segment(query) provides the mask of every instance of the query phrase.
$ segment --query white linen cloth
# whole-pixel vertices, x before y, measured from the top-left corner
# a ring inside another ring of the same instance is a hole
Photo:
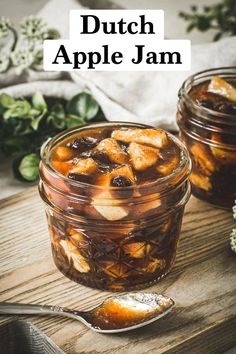
[[[192,46],[192,69],[188,72],[97,72],[93,71],[87,72],[74,71],[65,75],[67,78],[71,78],[78,86],[78,91],[88,88],[95,97],[101,106],[107,119],[111,121],[124,121],[145,123],[171,130],[177,130],[175,118],[178,95],[178,91],[183,82],[189,75],[205,69],[223,66],[236,66],[236,37],[230,37],[214,43],[201,44]],[[77,0],[50,0],[38,14],[51,26],[59,29],[61,36],[65,39],[69,38],[69,11],[72,9],[79,9],[83,8]],[[53,82],[54,79],[58,80],[61,76],[60,73],[40,72],[42,73],[31,72],[18,78],[11,72],[5,75],[5,82],[17,83],[25,81],[31,82],[38,80],[50,80],[49,88],[55,93],[60,90],[57,96],[61,96],[61,86],[64,85],[65,98],[71,97],[69,83],[65,82],[58,86],[58,81]],[[2,90],[10,93],[21,91],[22,97],[25,93],[30,94],[30,90],[29,85],[22,85],[19,87],[13,87]],[[34,84],[31,88],[33,94],[33,89],[41,89],[42,82]],[[1,75],[0,77],[0,88],[1,86]]]

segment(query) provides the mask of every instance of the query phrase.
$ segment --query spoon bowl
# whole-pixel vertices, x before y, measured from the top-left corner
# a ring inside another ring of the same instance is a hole
[[[154,293],[148,293],[136,292],[112,296],[104,300],[101,304],[90,310],[84,311],[73,310],[57,306],[45,306],[30,304],[8,303],[0,303],[0,314],[34,314],[47,315],[52,314],[72,318],[78,320],[94,331],[101,333],[117,333],[131,330],[145,326],[163,317],[171,311],[174,305],[174,301],[168,297]]]

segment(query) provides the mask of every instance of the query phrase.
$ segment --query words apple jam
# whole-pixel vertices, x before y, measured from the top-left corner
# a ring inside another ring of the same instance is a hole
[[[179,100],[177,117],[177,121],[180,128],[180,136],[186,144],[191,156],[193,164],[193,170],[190,176],[193,194],[196,196],[217,206],[225,208],[232,208],[233,204],[236,199],[236,67],[230,68],[220,68],[201,72],[191,77],[185,81],[179,93]]]
[[[58,64],[61,62],[64,64],[73,64],[73,69],[81,69],[82,65],[87,65],[87,69],[95,69],[96,65],[101,64],[121,64],[123,60],[123,55],[120,51],[110,52],[108,45],[102,45],[100,51],[90,51],[86,53],[82,51],[77,51],[70,54],[67,52],[66,47],[62,44],[59,48],[54,60],[53,59],[52,64]],[[182,64],[181,54],[177,51],[172,52],[168,51],[148,51],[145,45],[135,45],[135,56],[130,60],[134,64],[139,64],[145,62],[148,64],[158,64],[162,65],[175,64]]]
[[[54,260],[57,267],[64,275],[77,282],[85,285],[102,289],[117,290],[131,289],[145,286],[165,276],[170,270],[174,262],[184,207],[189,197],[190,192],[188,178],[190,171],[190,161],[186,148],[178,139],[162,130],[149,127],[144,125],[123,123],[99,123],[70,130],[60,134],[47,143],[42,153],[40,191],[41,196],[45,202]]]

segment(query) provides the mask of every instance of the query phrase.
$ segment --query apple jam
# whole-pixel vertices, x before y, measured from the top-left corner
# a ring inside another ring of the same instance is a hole
[[[83,314],[83,316],[94,328],[109,332],[110,331],[121,331],[124,329],[131,329],[136,326],[138,326],[144,322],[149,322],[150,323],[155,319],[164,315],[171,310],[174,305],[174,301],[167,297],[161,295],[146,293],[133,293],[118,296],[106,299],[103,303],[94,309]]]
[[[180,136],[185,143],[190,153],[193,165],[193,169],[190,178],[193,194],[197,197],[219,207],[228,208],[232,208],[236,195],[236,67],[232,68],[220,68],[201,72],[191,77],[184,82],[179,94],[179,100],[177,116],[177,120],[180,130]]]
[[[41,178],[39,189],[45,203],[54,260],[59,270],[70,279],[85,285],[102,289],[119,290],[138,288],[148,285],[166,275],[170,270],[174,262],[184,207],[190,195],[188,178],[190,171],[190,160],[184,145],[176,138],[162,130],[136,124],[116,123],[101,123],[81,127],[60,134],[47,143],[43,150],[40,170]]]

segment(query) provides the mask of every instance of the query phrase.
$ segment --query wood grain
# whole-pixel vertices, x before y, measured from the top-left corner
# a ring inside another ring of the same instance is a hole
[[[141,354],[146,353],[169,353],[214,354],[221,353],[236,343],[236,304],[235,300],[236,290],[236,258],[229,248],[229,233],[233,225],[232,213],[214,208],[192,197],[186,208],[176,263],[172,272],[164,279],[147,290],[163,293],[175,299],[176,306],[173,312],[166,317],[147,327],[129,333],[109,336],[93,333],[81,324],[72,320],[55,317],[30,317],[30,320],[43,330],[49,336],[68,354],[81,353],[87,354],[106,353],[124,354],[129,353]],[[38,195],[36,188],[31,188],[27,191],[1,201],[0,220],[0,301],[25,302],[60,305],[75,308],[87,309],[99,303],[109,293],[84,287],[65,278],[55,267],[52,260],[49,239],[43,205]],[[10,318],[2,317],[0,321],[5,321]]]

